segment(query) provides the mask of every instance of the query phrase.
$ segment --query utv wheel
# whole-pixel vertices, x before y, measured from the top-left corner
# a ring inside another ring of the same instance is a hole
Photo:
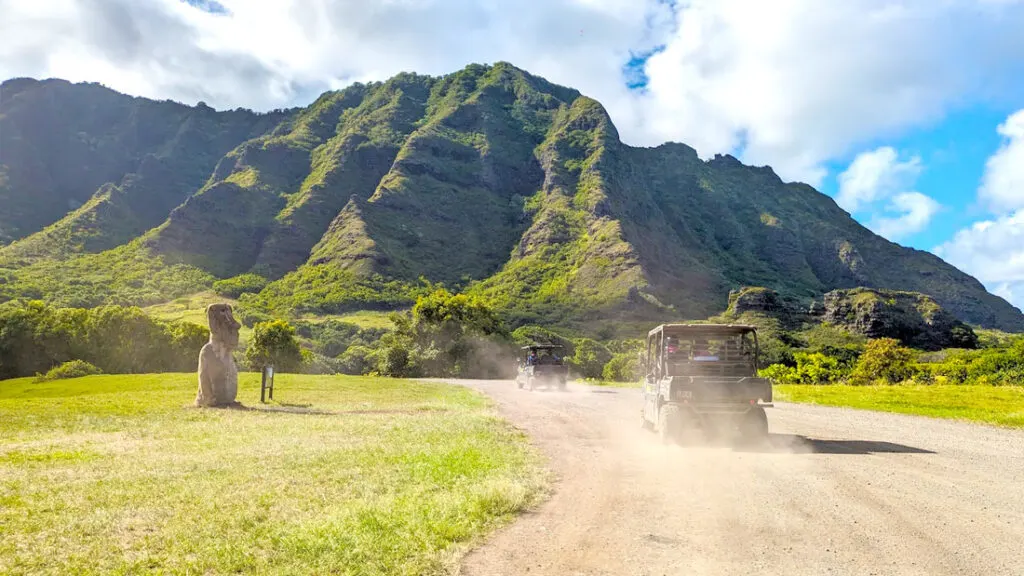
[[[659,421],[658,430],[661,441],[665,444],[678,443],[680,439],[680,434],[682,414],[678,407],[670,404],[661,407],[659,411]]]
[[[644,410],[641,410],[641,429],[646,430],[652,430],[653,426],[651,422],[647,420],[645,415]]]
[[[517,388],[522,389],[524,386],[523,381],[517,378],[516,381]]]
[[[527,389],[532,392],[535,388],[534,384],[534,380],[532,377],[527,379]]]
[[[767,417],[764,408],[757,406],[747,412],[741,426],[741,433],[744,441],[751,443],[759,443],[767,441],[769,437],[769,433]]]
[[[561,391],[565,391],[567,388],[567,383],[564,379],[559,382],[558,389]]]

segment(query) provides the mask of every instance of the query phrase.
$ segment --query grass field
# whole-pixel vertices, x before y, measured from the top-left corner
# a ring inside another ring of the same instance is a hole
[[[580,383],[592,386],[623,388],[641,388],[641,382],[637,381],[632,381],[624,382],[590,379],[577,380]]]
[[[322,322],[328,320],[335,320],[355,325],[363,329],[382,329],[389,330],[394,328],[394,324],[390,319],[391,311],[362,310],[341,314],[324,315],[316,316],[311,315],[302,317],[301,319],[310,322]]]
[[[962,386],[953,385],[911,386],[863,386],[829,385],[825,386],[775,385],[775,399],[782,401],[808,403],[832,406],[839,406],[973,421],[1009,427],[1024,427],[1024,387]]]
[[[40,384],[24,378],[0,383],[0,574],[256,573],[261,574],[430,574],[448,570],[467,544],[530,505],[543,492],[544,476],[523,435],[498,418],[485,397],[466,389],[434,383],[351,377],[277,376],[276,404],[260,406],[257,374],[242,374],[239,399],[249,410],[200,409],[189,407],[197,386],[193,374],[98,376]]]
[[[181,297],[165,303],[153,305],[142,309],[151,317],[166,321],[187,321],[205,327],[209,326],[206,314],[206,309],[209,304],[223,302],[235,306],[238,301],[223,297],[211,291],[207,291]],[[244,350],[252,331],[249,327],[242,325],[239,332],[240,348]]]

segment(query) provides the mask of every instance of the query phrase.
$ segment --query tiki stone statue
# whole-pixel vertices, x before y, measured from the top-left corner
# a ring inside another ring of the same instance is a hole
[[[195,402],[197,406],[219,406],[235,404],[238,376],[232,353],[238,344],[240,324],[234,319],[230,305],[221,303],[208,305],[207,312],[210,330],[210,339],[200,352],[198,367],[199,388]]]

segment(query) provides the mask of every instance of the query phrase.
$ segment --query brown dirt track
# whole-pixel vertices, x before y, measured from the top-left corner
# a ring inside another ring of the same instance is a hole
[[[721,446],[665,446],[639,426],[640,395],[638,390],[601,388],[572,384],[567,392],[527,392],[510,382],[457,381],[494,397],[503,415],[530,434],[556,476],[553,496],[535,510],[496,534],[465,558],[460,573],[465,576],[518,575],[844,575],[1024,575],[1024,432],[949,421],[874,412],[785,404],[768,409],[771,443],[760,450]]]

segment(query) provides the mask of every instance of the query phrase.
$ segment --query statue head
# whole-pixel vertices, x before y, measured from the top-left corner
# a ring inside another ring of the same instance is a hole
[[[231,306],[225,303],[216,303],[208,306],[207,313],[211,337],[211,341],[223,344],[231,348],[237,347],[239,340],[239,335],[240,323],[234,319]]]

